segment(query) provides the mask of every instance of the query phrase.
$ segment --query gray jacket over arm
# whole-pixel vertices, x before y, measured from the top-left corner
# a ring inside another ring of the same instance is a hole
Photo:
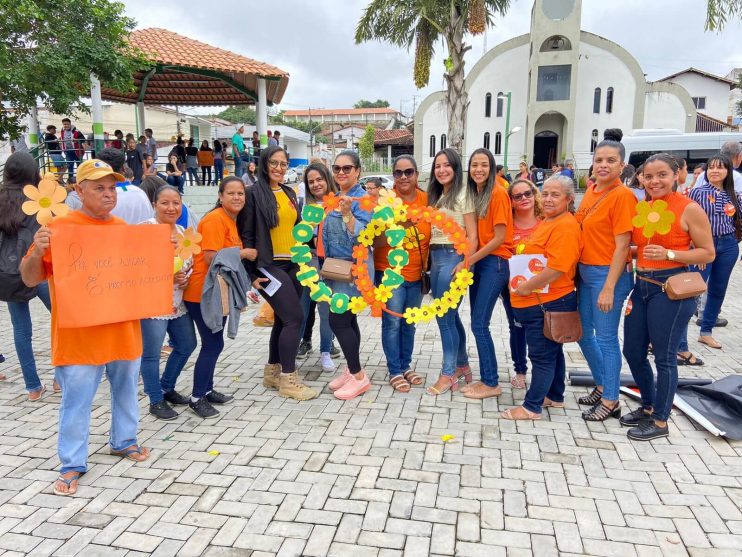
[[[228,305],[229,309],[227,334],[230,339],[235,339],[238,329],[241,310],[248,305],[246,295],[251,286],[249,278],[240,258],[240,248],[235,247],[219,250],[212,261],[208,272],[205,278],[201,302],[201,312],[205,323],[213,333],[223,330],[224,322],[222,311],[222,305],[221,292],[217,280],[217,275],[221,275],[228,287]]]

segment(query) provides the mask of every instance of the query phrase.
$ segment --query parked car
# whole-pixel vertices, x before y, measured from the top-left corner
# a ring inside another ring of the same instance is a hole
[[[299,180],[297,173],[294,168],[289,168],[286,172],[284,176],[284,183],[287,184],[297,183]]]
[[[381,179],[382,184],[385,188],[389,189],[393,189],[394,181],[393,176],[389,175],[369,175],[363,177],[359,180],[359,184],[365,189],[365,184],[372,178],[377,178]]]
[[[299,180],[303,180],[303,175],[308,165],[302,164],[301,164],[294,167],[293,168],[293,169],[296,173]]]

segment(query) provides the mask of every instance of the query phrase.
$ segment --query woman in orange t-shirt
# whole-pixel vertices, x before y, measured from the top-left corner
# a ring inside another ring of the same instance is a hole
[[[473,266],[473,283],[470,288],[471,327],[476,343],[479,358],[480,381],[461,389],[466,398],[481,399],[498,396],[503,392],[498,384],[498,366],[494,343],[490,331],[490,322],[497,299],[507,288],[509,277],[508,261],[512,254],[513,220],[510,199],[505,188],[498,187],[495,182],[496,163],[493,155],[488,149],[480,148],[473,152],[469,160],[467,186],[476,208],[478,233],[478,249],[469,258],[469,264]]]
[[[543,212],[541,195],[538,189],[532,181],[518,178],[510,186],[508,190],[513,209],[513,251],[517,254],[520,246],[525,244],[536,230],[543,220]],[[511,303],[509,290],[505,290],[502,294],[503,304],[508,320],[510,337],[509,342],[514,369],[514,373],[511,377],[511,385],[515,388],[526,389],[527,359],[527,351],[525,333],[522,326],[515,321]]]
[[[214,334],[204,321],[200,305],[204,281],[211,263],[219,250],[227,248],[240,248],[240,258],[254,260],[257,256],[257,251],[253,249],[243,249],[236,222],[237,216],[245,205],[245,186],[238,177],[229,177],[221,182],[218,189],[219,197],[216,207],[204,216],[198,226],[198,232],[202,235],[201,252],[194,256],[193,271],[183,297],[185,305],[198,330],[201,341],[201,348],[194,367],[194,386],[189,406],[200,418],[215,418],[219,413],[211,404],[226,404],[233,400],[232,396],[213,391],[213,380],[216,363],[224,347],[223,329]]]
[[[632,219],[635,213],[636,199],[629,189],[621,183],[620,176],[624,165],[625,149],[621,143],[611,140],[604,140],[596,146],[592,167],[597,181],[587,191],[575,216],[582,229],[583,249],[579,264],[579,307],[583,330],[579,345],[589,365],[596,387],[590,394],[579,399],[578,403],[592,406],[581,415],[587,421],[602,421],[610,417],[619,417],[621,413],[619,405],[620,372],[622,360],[617,333],[624,301],[633,288],[633,278],[630,266],[630,241],[633,228]]]
[[[544,220],[521,249],[522,253],[543,255],[546,260],[545,268],[526,281],[523,277],[513,277],[510,282],[511,301],[515,318],[524,328],[532,370],[532,378],[522,406],[510,409],[503,413],[502,418],[510,420],[540,420],[543,408],[560,408],[564,406],[565,375],[566,369],[563,345],[546,338],[544,334],[544,311],[568,312],[577,310],[577,296],[575,292],[574,276],[581,249],[580,227],[568,209],[574,200],[574,186],[571,178],[559,175],[548,178],[542,188]],[[548,285],[548,292],[538,292]]]
[[[620,424],[634,427],[627,432],[628,438],[636,440],[648,440],[668,436],[667,422],[671,410],[678,379],[676,351],[681,338],[696,307],[696,298],[671,300],[661,286],[674,275],[688,271],[688,266],[712,263],[715,256],[715,248],[708,216],[700,206],[682,194],[673,190],[679,171],[677,159],[665,153],[660,153],[650,157],[644,164],[644,186],[653,203],[660,200],[668,204],[665,211],[674,214],[674,220],[667,234],[654,233],[648,240],[642,228],[633,228],[633,242],[637,247],[637,282],[631,297],[631,309],[624,321],[624,343],[623,352],[641,394],[642,405],[636,410],[621,417]],[[656,382],[647,355],[650,342],[653,347],[657,378]]]

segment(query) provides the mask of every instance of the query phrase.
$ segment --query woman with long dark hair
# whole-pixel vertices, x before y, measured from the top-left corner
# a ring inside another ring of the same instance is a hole
[[[185,149],[186,155],[186,167],[189,183],[191,186],[196,185],[200,185],[198,174],[198,169],[199,165],[198,160],[198,147],[194,146],[194,138],[189,138],[187,145]]]
[[[467,189],[476,207],[478,248],[469,258],[469,264],[473,266],[473,283],[470,288],[471,316],[471,328],[476,341],[480,368],[480,381],[461,389],[466,398],[480,399],[498,396],[503,392],[498,384],[498,366],[494,343],[490,331],[490,322],[497,299],[504,293],[508,296],[509,268],[508,261],[512,255],[513,221],[511,202],[506,189],[495,185],[495,158],[488,149],[478,148],[469,157]]]
[[[214,153],[207,140],[203,140],[198,152],[198,163],[201,170],[201,180],[204,186],[212,185],[212,167],[215,161],[214,157]]]
[[[18,246],[17,250],[10,250],[14,259],[1,262],[3,268],[18,268],[21,259],[33,242],[33,236],[40,227],[35,217],[24,215],[21,207],[26,198],[22,190],[25,185],[37,185],[40,180],[38,168],[35,160],[29,153],[20,151],[10,155],[5,164],[2,187],[0,187],[0,246]],[[19,273],[16,277],[4,276],[0,290],[3,294],[1,299],[7,302],[13,329],[14,342],[29,401],[39,401],[46,390],[46,386],[42,384],[38,375],[32,345],[33,328],[29,304],[34,297],[38,297],[49,311],[51,306],[48,283],[43,281],[33,290],[27,288],[21,282]],[[58,392],[59,388],[55,380],[53,389]],[[3,248],[2,253],[8,253]]]
[[[224,175],[224,152],[221,141],[217,139],[213,139],[214,165],[215,178],[214,182],[217,186],[221,181]]]
[[[471,256],[477,247],[477,218],[476,207],[463,180],[463,169],[460,156],[453,149],[447,148],[438,152],[434,159],[432,173],[428,189],[428,204],[444,213],[465,229]],[[443,351],[443,362],[441,374],[436,383],[427,389],[428,394],[437,396],[450,390],[455,392],[459,387],[459,379],[464,376],[466,383],[470,383],[472,379],[466,347],[466,333],[457,308],[450,310],[441,317],[436,317],[440,331]],[[451,241],[440,229],[433,227],[430,240],[431,260],[431,294],[437,298],[449,289],[454,276],[464,266],[464,256],[457,253]]]
[[[274,310],[275,316],[269,343],[269,357],[264,369],[264,387],[278,389],[280,396],[302,400],[309,400],[318,396],[318,392],[303,384],[296,371],[296,358],[300,337],[300,329],[304,318],[301,302],[303,288],[296,277],[299,269],[297,264],[291,261],[291,248],[295,243],[292,233],[293,228],[300,220],[296,197],[294,190],[282,183],[288,166],[288,154],[281,147],[269,147],[261,152],[257,180],[253,186],[246,189],[245,215],[242,219],[241,237],[245,248],[257,249],[257,260],[247,261],[245,265],[253,284]],[[269,294],[266,290],[274,280],[280,286]]]

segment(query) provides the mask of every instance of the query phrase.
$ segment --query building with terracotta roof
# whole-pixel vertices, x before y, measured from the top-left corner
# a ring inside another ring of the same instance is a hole
[[[705,71],[691,67],[684,70],[668,76],[658,81],[663,82],[674,83],[683,87],[688,91],[699,114],[726,124],[734,114],[729,113],[731,92],[737,88],[738,83],[728,78],[715,75]],[[710,131],[705,129],[699,130],[695,131]]]

